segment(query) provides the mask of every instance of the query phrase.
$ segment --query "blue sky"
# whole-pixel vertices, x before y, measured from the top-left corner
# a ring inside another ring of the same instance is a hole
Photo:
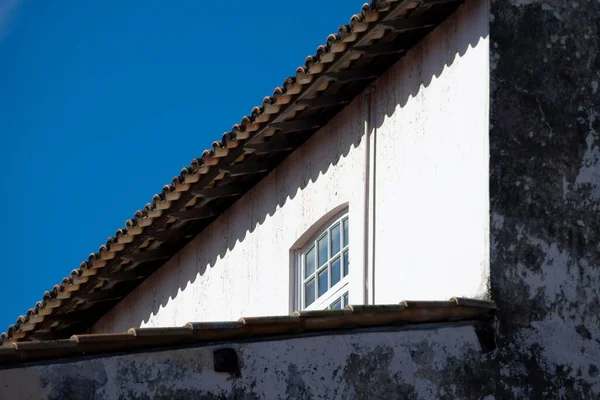
[[[82,261],[140,209],[193,158],[247,114],[278,86],[340,25],[348,22],[351,15],[359,11],[364,0],[244,1],[148,1],[0,0],[0,169],[2,176],[0,207],[4,212],[0,240],[2,287],[0,294],[0,332],[13,322]]]

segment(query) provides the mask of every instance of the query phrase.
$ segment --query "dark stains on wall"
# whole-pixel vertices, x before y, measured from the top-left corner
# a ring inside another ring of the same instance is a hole
[[[344,381],[350,390],[341,397],[345,398],[368,399],[425,399],[429,398],[444,399],[455,399],[482,398],[487,393],[492,393],[489,383],[492,377],[482,360],[482,353],[474,347],[463,347],[458,355],[450,355],[447,348],[442,348],[437,344],[426,339],[410,346],[408,359],[395,353],[395,348],[380,346],[369,352],[358,351],[349,355],[344,370]],[[408,373],[407,369],[414,369],[414,375]],[[401,365],[396,364],[400,358],[404,361]]]
[[[290,399],[307,400],[311,400],[313,397],[310,390],[310,386],[307,385],[302,376],[296,364],[290,362],[288,369],[286,380],[286,397]]]
[[[491,225],[491,289],[493,298],[499,306],[498,350],[491,355],[487,369],[495,373],[494,393],[499,397],[562,398],[584,398],[600,396],[600,384],[597,371],[592,373],[588,362],[600,356],[600,299],[598,289],[600,285],[600,164],[600,116],[600,1],[526,0],[495,0],[491,5],[490,43],[491,49],[490,189]]]
[[[40,374],[40,381],[42,388],[48,388],[47,398],[51,400],[76,399],[86,400],[98,399],[95,395],[96,389],[104,386],[108,380],[103,363],[99,361],[92,361],[86,365],[86,369],[80,369],[74,364],[58,364],[44,369],[46,373]]]
[[[349,355],[343,373],[346,384],[352,388],[353,392],[343,397],[347,398],[366,399],[382,398],[393,399],[418,399],[414,384],[403,382],[398,376],[394,376],[390,371],[390,365],[392,361],[394,353],[393,348],[378,346],[372,351],[365,353],[353,353]]]

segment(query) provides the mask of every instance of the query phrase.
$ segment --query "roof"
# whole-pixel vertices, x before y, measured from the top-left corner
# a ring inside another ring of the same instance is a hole
[[[179,173],[121,228],[57,285],[45,292],[41,300],[2,334],[1,343],[13,341],[63,338],[84,331],[175,254],[316,131],[323,126],[370,83],[392,65],[458,7],[463,0],[378,0],[364,5],[360,13],[352,16],[348,24],[343,25],[298,68],[293,76],[288,78],[246,116]]]
[[[254,339],[284,335],[351,330],[361,328],[472,320],[491,320],[496,310],[495,302],[460,298],[454,298],[449,301],[404,301],[396,305],[349,306],[342,310],[327,310],[296,312],[291,316],[241,318],[237,321],[225,322],[203,322],[189,323],[182,327],[158,328],[132,328],[123,333],[73,335],[69,339],[13,342],[0,347],[0,365],[9,365],[23,362],[74,357],[85,355],[105,356],[117,352],[123,352],[236,340]]]

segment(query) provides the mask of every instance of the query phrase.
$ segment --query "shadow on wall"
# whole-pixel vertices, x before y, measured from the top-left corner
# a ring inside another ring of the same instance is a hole
[[[351,104],[283,162],[278,168],[266,177],[207,228],[183,250],[145,281],[95,325],[94,331],[123,331],[129,328],[147,324],[171,301],[181,295],[190,285],[205,275],[208,269],[243,267],[238,265],[217,264],[218,259],[222,259],[249,235],[262,225],[290,200],[294,200],[309,184],[326,178],[328,171],[347,157],[351,150],[359,147],[363,138],[365,110],[368,104],[364,95],[359,95]],[[434,77],[438,77],[458,59],[488,37],[487,1],[481,0],[462,5],[453,15],[412,50],[421,52],[416,58],[419,64],[417,68],[403,71],[402,83],[394,91],[393,98],[383,102],[373,102],[372,107],[384,107],[384,112],[371,113],[378,118],[372,124],[377,129],[400,108],[430,85]],[[375,88],[393,80],[393,76],[402,60],[375,82]],[[191,246],[197,249],[194,262],[184,259]],[[356,176],[362,176],[364,166],[359,163],[348,166],[357,172]],[[244,254],[250,257],[259,254],[259,249],[255,249],[253,254]],[[247,290],[258,290],[249,282]],[[245,204],[249,205],[247,209],[241,209]],[[247,293],[239,293],[243,298]],[[363,161],[363,154],[358,158]],[[209,274],[206,279],[213,279]],[[316,214],[315,220],[321,216]]]

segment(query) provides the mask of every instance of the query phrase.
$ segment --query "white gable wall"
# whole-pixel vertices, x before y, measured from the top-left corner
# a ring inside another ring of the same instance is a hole
[[[378,127],[376,132],[375,233],[375,299],[377,303],[389,303],[400,299],[447,299],[453,296],[472,296],[486,291],[489,262],[488,248],[489,182],[488,112],[489,88],[488,1],[468,1],[463,9],[421,43],[418,51],[411,52],[391,71],[378,81],[373,101],[373,108]]]
[[[191,242],[171,260],[142,284],[95,325],[94,331],[121,331],[133,326],[178,326],[190,321],[236,320],[241,316],[273,315],[288,314],[290,310],[290,249],[300,236],[322,216],[335,207],[348,202],[351,220],[362,213],[364,154],[360,140],[364,129],[359,116],[364,114],[364,101],[358,100],[348,107],[307,143],[288,157],[281,166],[271,173]],[[360,230],[351,228],[350,242],[361,243]],[[361,258],[354,250],[360,248],[351,246],[351,257]]]
[[[487,27],[489,18],[487,0],[470,0],[376,82],[370,101],[362,94],[166,264],[109,312],[92,328],[92,332],[122,331],[134,326],[178,326],[190,321],[236,320],[241,316],[281,315],[290,313],[293,293],[291,248],[303,234],[327,213],[347,203],[350,217],[351,303],[395,303],[404,299],[447,299],[452,296],[479,296],[485,294],[489,266],[488,247],[488,122],[489,82]],[[370,122],[371,128],[365,137],[365,125]],[[365,191],[365,176],[370,176],[367,187]],[[365,225],[365,210],[370,221]],[[363,267],[367,263],[367,280]]]

